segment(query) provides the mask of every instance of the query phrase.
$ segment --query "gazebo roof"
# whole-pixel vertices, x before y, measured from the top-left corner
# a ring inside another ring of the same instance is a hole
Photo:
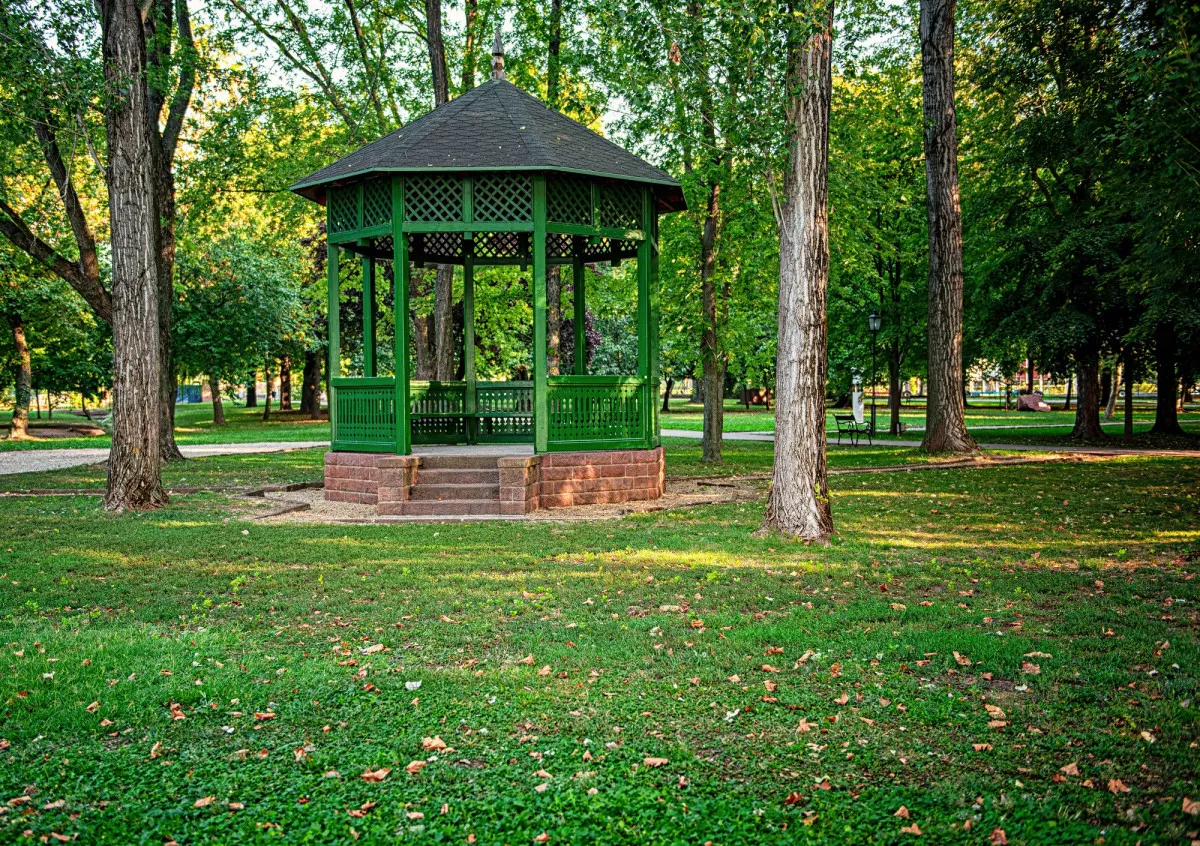
[[[552,109],[504,79],[491,79],[409,124],[295,183],[290,189],[317,202],[324,202],[326,186],[372,173],[436,171],[549,171],[580,174],[644,183],[653,186],[660,211],[677,211],[686,208],[680,184],[666,173],[568,117]]]

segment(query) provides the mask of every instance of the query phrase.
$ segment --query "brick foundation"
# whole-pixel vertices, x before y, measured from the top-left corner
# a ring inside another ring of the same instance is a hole
[[[543,508],[616,503],[639,500],[653,500],[662,496],[665,482],[664,450],[658,449],[551,453],[537,456],[506,456],[495,459],[499,475],[498,514],[521,515]],[[419,484],[421,455],[399,456],[387,454],[328,452],[325,457],[325,500],[377,506],[379,514],[404,514],[410,512],[399,503],[409,503],[412,486]],[[439,457],[440,467],[447,460]]]

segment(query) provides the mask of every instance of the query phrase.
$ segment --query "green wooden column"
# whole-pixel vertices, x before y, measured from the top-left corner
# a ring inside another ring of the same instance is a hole
[[[650,196],[648,191],[642,190],[641,217],[644,236],[638,247],[637,269],[638,287],[638,376],[645,380],[644,399],[641,417],[642,421],[642,438],[646,446],[650,446],[656,426],[656,410],[657,384],[653,370],[654,358],[651,334],[652,323],[651,314],[652,310],[651,257],[652,248],[650,212]]]
[[[650,306],[650,374],[651,378],[650,415],[651,425],[650,429],[651,445],[656,447],[661,444],[660,411],[658,390],[662,388],[660,346],[659,305],[659,248],[658,217],[652,192],[648,192],[648,224],[646,230],[647,236],[650,240],[649,296]]]
[[[410,396],[409,376],[411,371],[409,348],[410,323],[409,306],[409,293],[410,271],[407,238],[403,231],[404,208],[403,177],[392,177],[392,218],[394,277],[395,291],[393,300],[395,329],[394,337],[395,383],[396,411],[396,453],[404,456],[411,453]]]
[[[533,278],[534,334],[534,385],[533,400],[535,453],[541,454],[548,451],[548,433],[547,331],[546,228],[547,216],[545,175],[538,174],[533,177],[533,204],[534,226],[531,246]]]
[[[363,368],[365,377],[372,378],[377,375],[377,327],[376,300],[376,266],[374,257],[364,256],[362,260],[363,283]],[[365,246],[366,242],[360,242]]]
[[[340,329],[339,320],[340,316],[339,249],[336,244],[327,241],[327,256],[328,348],[328,372],[329,388],[328,405],[331,427],[332,440],[336,442],[337,438],[336,389],[332,383],[340,377]]]
[[[572,264],[573,276],[573,313],[574,375],[586,375],[587,370],[586,351],[586,308],[584,251],[586,239],[576,237],[573,241],[574,252]]]
[[[475,417],[477,405],[475,354],[474,299],[474,239],[468,239],[464,243],[463,277],[464,281],[463,300],[463,355],[465,387],[464,410],[466,415],[465,426],[467,442],[472,444],[477,442],[477,421]]]

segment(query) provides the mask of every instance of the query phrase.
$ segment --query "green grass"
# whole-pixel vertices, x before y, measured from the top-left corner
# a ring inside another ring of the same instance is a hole
[[[262,422],[262,407],[249,409],[225,404],[226,425],[219,427],[213,425],[211,403],[176,406],[176,441],[180,444],[242,443],[264,441],[328,441],[330,436],[329,419],[313,420],[297,411],[283,412],[273,409],[269,423]],[[89,437],[41,438],[19,441],[0,440],[0,450],[95,447],[108,447],[112,441],[108,435]],[[54,428],[68,428],[88,422],[83,418],[59,412],[52,423]],[[0,427],[6,428],[11,418],[11,412],[1,412]],[[51,426],[51,420],[34,421],[33,426]]]
[[[732,504],[584,524],[512,523],[371,526],[263,525],[240,522],[222,495],[177,496],[171,508],[152,514],[108,516],[89,498],[0,500],[0,634],[5,644],[0,684],[1,841],[34,842],[54,831],[87,843],[325,843],[410,841],[526,845],[545,830],[553,843],[986,843],[998,827],[1012,844],[1186,842],[1200,824],[1181,810],[1182,797],[1200,798],[1195,744],[1200,733],[1196,562],[1200,557],[1200,459],[1137,458],[1077,465],[834,477],[832,484],[838,534],[827,548],[756,536],[762,503]],[[1005,726],[989,728],[985,704],[1003,708]],[[453,750],[422,750],[422,739],[437,736]],[[416,759],[430,762],[414,776],[404,768]],[[1130,792],[1109,792],[1109,779],[1120,779]],[[380,783],[359,776],[390,767]],[[915,822],[924,837],[900,833]]]

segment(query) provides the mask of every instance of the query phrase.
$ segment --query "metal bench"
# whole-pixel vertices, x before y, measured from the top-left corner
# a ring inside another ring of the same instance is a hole
[[[852,445],[857,445],[861,435],[866,434],[869,444],[873,446],[871,427],[865,422],[861,423],[857,422],[853,414],[835,414],[834,418],[837,430],[837,444],[839,445],[843,434],[847,434]]]

